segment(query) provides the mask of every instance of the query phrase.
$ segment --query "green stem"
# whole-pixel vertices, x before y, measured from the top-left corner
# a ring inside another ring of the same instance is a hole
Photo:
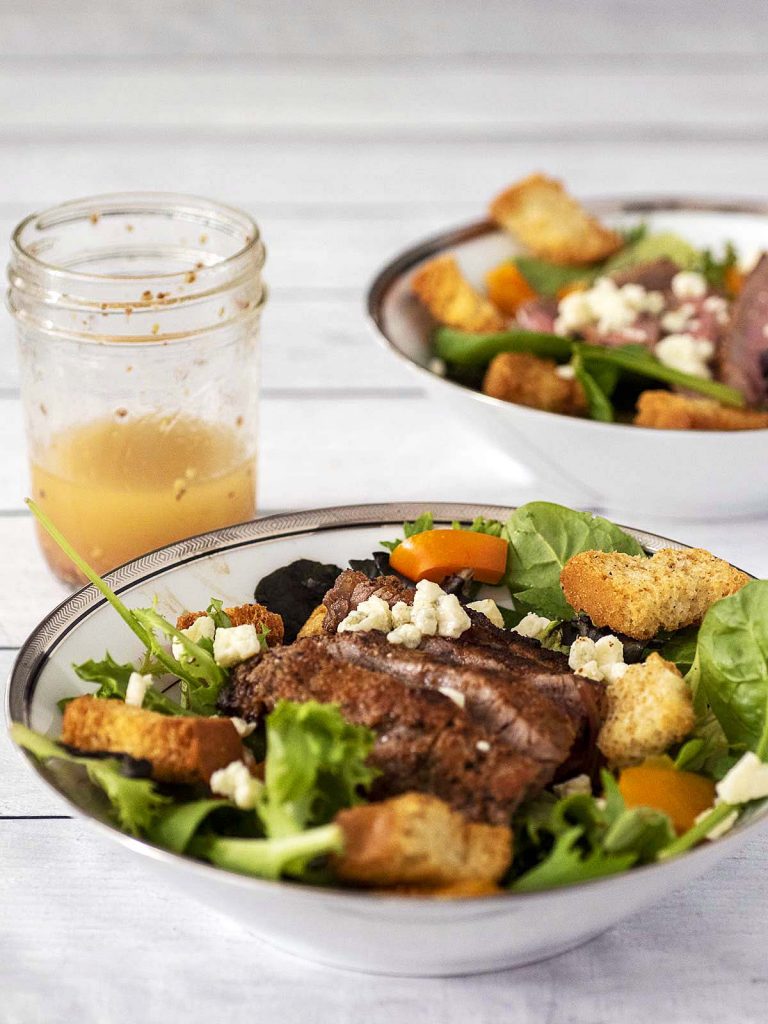
[[[205,836],[193,839],[187,849],[193,855],[207,860],[219,867],[245,874],[274,879],[284,874],[300,875],[304,865],[317,856],[332,853],[340,853],[343,848],[344,837],[341,829],[335,822],[290,836],[268,839],[251,839]]]
[[[723,821],[734,811],[738,809],[735,805],[722,803],[715,806],[704,818],[662,850],[659,855],[659,860],[666,860],[685,852],[705,839],[712,829]]]
[[[492,334],[473,334],[446,327],[437,329],[434,338],[436,355],[455,366],[476,367],[486,366],[497,354],[504,352],[524,352],[564,362],[570,358],[572,350],[571,340],[555,334],[516,329]]]
[[[744,396],[739,390],[715,381],[690,375],[665,365],[650,355],[639,355],[616,348],[606,348],[594,345],[582,344],[580,350],[586,361],[607,363],[643,377],[654,379],[705,395],[729,406],[742,407],[745,403]]]

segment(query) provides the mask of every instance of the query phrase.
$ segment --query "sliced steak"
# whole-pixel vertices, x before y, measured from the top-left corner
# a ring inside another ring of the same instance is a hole
[[[469,718],[506,746],[542,762],[551,778],[558,767],[568,758],[576,736],[576,728],[570,716],[553,700],[525,681],[495,667],[491,670],[440,660],[424,650],[411,650],[389,643],[381,633],[343,633],[327,640],[327,648],[333,657],[365,668],[390,674],[412,687],[437,690],[463,703]]]
[[[336,703],[347,720],[371,728],[377,736],[370,760],[382,773],[373,786],[373,796],[378,799],[412,790],[436,794],[472,820],[506,823],[520,802],[546,784],[551,773],[547,765],[495,741],[495,735],[473,721],[449,698],[431,689],[410,687],[395,676],[341,660],[329,651],[330,638],[319,636],[299,640],[289,647],[273,649],[236,667],[219,703],[220,709],[252,721],[265,717],[281,699]]]
[[[620,286],[627,284],[639,284],[648,291],[657,291],[666,292],[670,290],[672,281],[676,274],[680,272],[680,267],[673,261],[664,257],[622,269],[610,275],[613,281]]]
[[[730,324],[720,350],[720,376],[725,383],[741,390],[750,404],[755,405],[763,404],[768,396],[768,337],[765,332],[768,322],[768,255],[763,255],[755,267],[746,279],[742,290],[732,307]]]
[[[345,570],[337,578],[332,588],[328,591],[323,599],[323,603],[327,610],[323,624],[324,632],[335,634],[339,625],[348,614],[364,601],[375,595],[381,598],[391,606],[400,601],[413,604],[414,589],[408,586],[397,577],[392,575],[371,579],[362,572],[353,570]]]
[[[515,318],[517,325],[528,331],[550,333],[554,332],[554,326],[558,311],[558,304],[555,298],[537,298],[524,303],[518,308]]]

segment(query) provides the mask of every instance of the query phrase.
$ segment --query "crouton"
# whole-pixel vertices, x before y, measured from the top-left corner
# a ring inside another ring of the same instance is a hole
[[[695,721],[692,693],[676,666],[665,660],[657,653],[652,653],[644,663],[630,665],[624,673],[607,686],[608,714],[598,736],[598,747],[612,765],[629,765],[663,753],[672,745],[683,740],[693,729]]]
[[[556,372],[557,364],[552,360],[540,358],[531,354],[506,352],[496,355],[488,367],[482,385],[483,392],[492,397],[534,408],[571,415],[585,415],[588,407],[583,389],[579,381],[562,377]]]
[[[411,282],[414,293],[439,323],[470,332],[478,333],[502,331],[505,327],[506,321],[502,314],[465,279],[454,256],[444,255],[424,263],[414,274]]]
[[[612,630],[640,640],[650,639],[661,630],[674,631],[699,622],[714,602],[741,589],[751,579],[746,574],[702,549],[681,550],[663,549],[649,558],[616,552],[587,551],[573,556],[564,566],[560,578],[565,598],[576,610],[585,612],[597,627],[607,626]]]
[[[326,605],[319,605],[314,609],[309,617],[297,634],[297,639],[310,636],[319,635],[324,632],[323,625],[327,610]]]
[[[437,797],[416,793],[407,793],[383,802],[360,806],[339,812],[336,819],[344,834],[344,851],[335,861],[336,872],[341,879],[363,885],[384,886],[398,885],[440,887],[460,882],[475,884],[497,882],[511,863],[512,835],[508,827],[470,823]]]
[[[268,646],[277,646],[282,644],[284,635],[284,628],[281,616],[256,603],[252,603],[223,609],[234,626],[253,624],[260,633],[266,626],[268,630],[266,638]],[[177,629],[188,629],[195,620],[207,614],[205,611],[184,612],[177,620],[176,625]]]
[[[504,891],[499,886],[489,880],[465,880],[442,886],[400,885],[373,890],[382,895],[390,895],[415,898],[450,899],[467,898],[474,898],[491,895],[497,895]]]
[[[536,256],[562,265],[582,265],[604,259],[623,246],[623,239],[618,233],[605,227],[564,190],[561,182],[539,174],[534,174],[510,187],[495,198],[490,206],[491,218],[512,234]]]
[[[635,425],[652,428],[676,430],[716,430],[729,431],[768,428],[768,412],[727,407],[711,399],[693,398],[663,390],[650,390],[641,393],[637,402],[637,411],[633,421]]]
[[[102,699],[87,695],[76,698],[65,706],[61,741],[83,751],[124,753],[152,762],[152,779],[174,783],[207,783],[214,771],[244,757],[245,752],[236,728],[228,718],[180,716],[168,716],[130,705],[116,699]]]

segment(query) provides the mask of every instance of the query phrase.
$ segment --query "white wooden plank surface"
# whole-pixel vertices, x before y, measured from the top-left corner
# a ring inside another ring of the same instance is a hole
[[[489,195],[536,167],[559,174],[580,194],[672,192],[750,196],[765,194],[768,7],[760,1],[556,0],[541,6],[514,0],[407,0],[262,4],[233,0],[138,0],[122,7],[91,0],[3,0],[0,15],[0,236],[24,213],[70,197],[119,189],[172,189],[213,195],[248,208],[262,225],[269,252],[270,307],[265,315],[260,500],[262,510],[405,497],[510,502],[556,495],[535,487],[514,460],[478,445],[420,394],[420,383],[374,346],[363,321],[362,290],[376,268],[403,245],[453,223],[480,215]],[[663,906],[638,916],[579,952],[512,973],[436,982],[364,978],[313,968],[257,947],[239,926],[173,894],[152,890],[138,863],[123,861],[114,847],[97,842],[83,823],[46,817],[63,811],[2,738],[0,742],[0,944],[0,1020],[9,1022],[174,1020],[357,1021],[547,1020],[550,1024],[763,1021],[766,985],[765,838]],[[0,676],[29,629],[67,592],[47,574],[21,503],[27,484],[11,324],[0,322],[0,537],[4,551],[0,611]],[[767,519],[729,523],[673,523],[646,518],[642,525],[712,549],[754,573],[768,576]],[[393,433],[451,456],[419,462],[399,457]]]
[[[634,917],[583,948],[539,965],[484,976],[435,980],[375,978],[306,965],[269,949],[236,924],[172,891],[164,891],[119,849],[75,820],[39,822],[0,820],[0,901],[14,913],[3,917],[3,956],[0,960],[1,1015],[6,1024],[48,1024],[52,1021],[169,1021],[210,1020],[356,1024],[360,1022],[426,1024],[469,1019],[480,1024],[520,1021],[644,1024],[713,1024],[765,1021],[768,896],[763,880],[767,837],[758,837],[740,854],[662,905]]]

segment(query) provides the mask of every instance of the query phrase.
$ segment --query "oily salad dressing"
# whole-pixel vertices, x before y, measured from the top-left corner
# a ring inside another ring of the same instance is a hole
[[[530,892],[598,878],[672,857],[722,834],[768,793],[768,637],[768,582],[752,580],[705,551],[668,549],[651,556],[624,530],[603,518],[542,501],[517,508],[504,523],[482,519],[437,530],[428,510],[370,557],[352,560],[349,568],[300,559],[258,582],[255,603],[226,609],[218,598],[171,623],[157,608],[129,609],[72,549],[53,524],[33,505],[42,527],[110,602],[145,650],[134,664],[119,664],[107,654],[72,667],[94,693],[64,700],[60,742],[14,724],[14,740],[47,765],[70,761],[101,792],[117,827],[168,850],[255,877],[370,889],[391,894],[453,897]]]

